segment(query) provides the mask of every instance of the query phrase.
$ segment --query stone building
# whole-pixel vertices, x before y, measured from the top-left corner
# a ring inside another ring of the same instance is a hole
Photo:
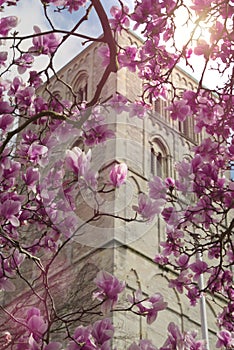
[[[116,331],[115,345],[117,349],[125,350],[131,342],[140,338],[150,339],[157,346],[162,346],[167,332],[167,326],[169,322],[174,322],[183,330],[200,329],[200,311],[199,306],[191,308],[188,299],[174,290],[168,287],[168,279],[175,272],[168,270],[166,271],[154,263],[153,259],[156,253],[160,252],[160,242],[165,238],[163,222],[159,218],[151,224],[139,224],[114,219],[110,217],[104,217],[93,225],[84,225],[84,232],[67,248],[66,253],[56,264],[56,269],[51,275],[51,289],[60,289],[57,293],[57,308],[62,310],[71,310],[76,305],[85,305],[88,299],[85,290],[95,288],[92,282],[98,270],[104,269],[114,274],[120,279],[127,281],[127,290],[125,296],[140,287],[146,296],[158,292],[162,293],[168,303],[168,309],[160,313],[156,321],[150,326],[146,324],[146,320],[130,312],[115,313],[111,315]],[[169,104],[169,100],[159,99],[154,105],[154,109],[143,119],[129,117],[128,113],[112,111],[108,117],[108,122],[116,134],[116,138],[109,141],[105,144],[94,148],[93,155],[95,166],[101,168],[104,175],[108,170],[109,166],[115,162],[126,161],[130,170],[127,182],[114,197],[109,198],[109,203],[106,210],[110,213],[131,217],[131,206],[140,191],[145,191],[147,187],[147,180],[154,175],[175,177],[174,165],[176,161],[190,158],[190,150],[198,141],[198,135],[194,133],[193,119],[182,122],[170,120],[168,112],[165,107]],[[99,52],[99,44],[94,43],[88,47],[58,72],[57,77],[52,78],[47,88],[59,99],[69,99],[71,92],[61,81],[65,81],[77,95],[77,100],[88,100],[92,97],[103,70],[102,62]],[[116,73],[111,75],[103,89],[101,96],[105,101],[114,94],[121,94],[131,102],[140,95],[142,90],[142,83],[137,74],[123,68]],[[173,83],[182,89],[194,89],[196,85],[195,80],[178,67],[173,74]],[[207,298],[207,314],[210,340],[212,345],[216,331],[215,320],[215,311]],[[85,207],[81,201],[78,217],[85,221],[88,214],[89,200],[84,196]],[[139,43],[139,39],[129,34],[132,41]],[[121,39],[123,44],[128,43],[128,35]],[[41,94],[48,98],[46,91]],[[67,304],[60,301],[67,300]],[[88,316],[83,322],[88,321]]]
[[[77,239],[84,247],[76,258],[73,249],[70,262],[75,266],[79,266],[80,262],[89,263],[92,271],[92,266],[96,266],[96,270],[105,269],[126,281],[129,294],[140,287],[147,296],[160,291],[165,297],[168,304],[168,309],[160,314],[156,322],[149,327],[144,319],[130,313],[113,313],[112,317],[116,330],[116,345],[118,349],[125,349],[128,344],[139,337],[151,339],[158,346],[162,345],[168,323],[173,321],[183,330],[200,329],[200,312],[199,307],[191,308],[185,296],[179,294],[174,290],[168,288],[168,277],[173,275],[172,271],[165,271],[153,262],[154,255],[161,250],[159,244],[164,238],[164,226],[159,217],[155,223],[143,226],[106,218],[96,226],[84,227],[86,237],[84,241]],[[132,215],[129,206],[139,191],[146,191],[147,180],[154,175],[175,177],[174,165],[176,161],[190,158],[190,150],[199,140],[200,135],[195,134],[192,118],[184,122],[172,121],[166,108],[170,101],[160,98],[154,104],[154,109],[144,119],[132,118],[125,112],[120,113],[112,112],[108,120],[116,134],[116,138],[105,146],[97,147],[93,156],[100,168],[106,168],[115,161],[126,161],[129,168],[129,178],[123,193],[119,192],[109,203],[108,210],[112,213],[121,213],[125,216]],[[58,72],[58,77],[70,84],[80,100],[90,100],[93,95],[103,70],[102,61],[99,52],[99,45],[94,43],[88,47]],[[142,82],[135,72],[123,68],[110,76],[102,91],[101,98],[106,101],[111,95],[120,94],[132,102],[142,93]],[[172,73],[173,84],[181,89],[195,89],[196,81],[179,67]],[[215,319],[215,311],[207,298],[207,313],[210,342],[214,341],[213,337],[216,332]],[[48,89],[60,98],[69,98],[70,91],[64,88],[57,79],[52,78]],[[122,46],[128,43],[128,35],[120,38]],[[132,42],[139,44],[139,39],[129,33]],[[122,209],[121,204],[125,203]]]

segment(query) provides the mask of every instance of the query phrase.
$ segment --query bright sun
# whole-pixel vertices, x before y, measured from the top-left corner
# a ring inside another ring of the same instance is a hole
[[[188,43],[188,42],[192,37],[192,41],[189,46],[193,46],[200,39],[202,39],[209,43],[210,39],[210,34],[209,29],[212,27],[213,23],[200,21],[199,24],[196,24],[196,18],[189,18],[188,11],[184,7],[180,7],[179,9],[175,11],[175,16],[174,21],[176,26],[175,37],[175,42],[177,49],[182,49],[184,45]],[[192,3],[188,1],[186,6],[190,6]]]

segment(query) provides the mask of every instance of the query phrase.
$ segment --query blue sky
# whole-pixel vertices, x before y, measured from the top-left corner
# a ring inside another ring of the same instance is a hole
[[[49,29],[49,25],[45,18],[43,11],[43,7],[40,0],[21,0],[16,6],[7,8],[5,13],[8,15],[16,15],[20,20],[19,25],[17,29],[20,34],[24,35],[33,33],[33,26],[37,25],[43,30]],[[50,6],[49,13],[54,25],[58,29],[68,30],[74,26],[77,21],[85,14],[85,8],[80,8],[80,10],[71,14],[67,11],[63,11],[61,14],[54,12],[54,7]],[[55,68],[59,69],[68,62],[84,48],[81,44],[81,40],[73,37],[66,42],[56,56],[55,63]],[[94,10],[92,10],[89,20],[84,22],[81,27],[81,33],[97,37],[101,35],[102,31],[98,18]],[[115,0],[104,0],[102,3],[106,10],[109,18],[110,14],[109,10],[113,6],[119,3]],[[43,67],[45,60],[40,58],[41,63],[37,59],[39,67]],[[124,1],[133,8],[133,0]]]

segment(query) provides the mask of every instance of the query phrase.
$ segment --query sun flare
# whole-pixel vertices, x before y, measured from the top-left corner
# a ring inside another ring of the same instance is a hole
[[[175,34],[175,44],[177,49],[181,50],[185,45],[189,44],[190,48],[196,45],[198,40],[205,40],[208,44],[210,41],[210,29],[213,25],[213,23],[209,21],[200,21],[198,22],[196,17],[189,15],[188,10],[183,7],[181,7],[175,11],[175,15],[174,22],[176,27]]]

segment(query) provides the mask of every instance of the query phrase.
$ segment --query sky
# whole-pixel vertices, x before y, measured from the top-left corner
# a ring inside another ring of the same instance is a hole
[[[6,15],[15,15],[21,20],[17,29],[21,35],[33,33],[33,26],[36,25],[43,30],[49,30],[48,22],[45,19],[43,11],[43,7],[40,0],[22,0],[14,7],[8,7],[6,11]],[[73,37],[68,40],[63,45],[56,55],[54,66],[56,70],[60,69],[81,51],[86,46],[82,46],[82,40],[78,40]],[[81,8],[78,12],[71,14],[66,11],[61,14],[55,13],[53,8],[50,7],[50,15],[56,28],[65,29],[73,28],[74,25],[85,12],[85,8]],[[101,36],[102,30],[98,18],[94,10],[93,10],[89,19],[82,24],[82,33],[95,37]],[[186,14],[182,12],[177,14],[177,24],[181,26],[178,32],[177,38],[176,38],[178,46],[181,46],[189,37],[190,28],[185,28],[183,25],[186,19]],[[197,57],[192,61],[197,69],[194,73],[185,66],[181,65],[185,70],[199,80],[202,70],[204,62],[201,57]],[[209,87],[213,87],[218,81],[213,71],[205,75],[205,84]],[[108,17],[111,15],[109,11],[112,6],[119,3],[115,0],[103,0],[102,3],[106,10]],[[41,69],[47,61],[47,57],[36,58],[37,64],[37,68]],[[125,0],[124,3],[128,5],[131,12],[133,9],[134,0]]]
[[[15,6],[7,7],[2,16],[11,15],[17,16],[20,20],[17,29],[21,35],[33,33],[33,26],[36,25],[43,30],[47,30],[50,29],[43,12],[43,7],[40,0],[22,0]],[[63,45],[62,50],[58,51],[58,54],[55,60],[55,66],[56,70],[62,67],[80,52],[85,47],[81,44],[83,40],[77,40],[77,38],[71,38]],[[50,6],[51,10],[49,13],[56,28],[67,30],[73,27],[81,17],[85,14],[85,8],[80,8],[78,12],[74,12],[71,14],[65,11],[61,14],[54,12],[54,8]],[[87,34],[87,32],[90,36],[97,37],[101,35],[102,31],[98,18],[94,10],[91,13],[90,20],[81,25],[82,33]],[[119,3],[115,0],[104,0],[102,3],[106,10],[109,18],[111,13],[109,11],[112,6]],[[127,4],[133,9],[133,0],[125,0],[126,5]],[[37,65],[43,67],[44,63],[44,59],[41,64]]]

